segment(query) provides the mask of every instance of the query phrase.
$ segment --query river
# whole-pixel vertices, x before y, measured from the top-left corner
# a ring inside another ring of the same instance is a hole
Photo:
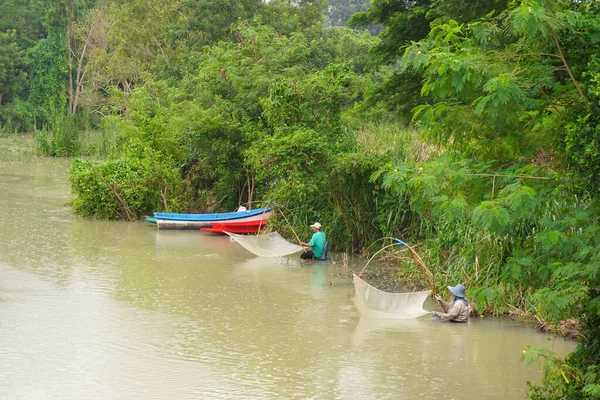
[[[68,204],[71,199],[68,177],[69,161],[33,157],[12,148],[9,139],[3,138],[0,153],[0,399],[463,399],[526,399],[527,380],[540,381],[538,366],[529,367],[520,360],[524,346],[544,344],[562,356],[574,349],[574,343],[546,335],[515,321],[500,319],[476,319],[466,324],[442,324],[426,316],[415,320],[393,323],[362,319],[348,296],[352,283],[341,263],[303,266],[295,259],[259,259],[228,238],[199,232],[159,231],[152,224],[87,220],[73,215]]]

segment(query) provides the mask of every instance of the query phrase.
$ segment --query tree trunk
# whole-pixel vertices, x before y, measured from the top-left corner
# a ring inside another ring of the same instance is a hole
[[[75,93],[73,98],[72,107],[72,114],[75,114],[78,104],[79,99],[83,85],[85,75],[87,71],[87,65],[83,68],[83,61],[86,55],[87,48],[87,44],[92,30],[90,25],[90,29],[78,61],[78,65],[76,73],[75,88]]]
[[[72,110],[73,98],[73,70],[72,66],[73,42],[73,27],[74,19],[73,4],[73,0],[67,0],[66,3],[67,25],[65,28],[66,56],[68,69],[68,80],[67,84],[68,96],[68,113],[73,114]]]

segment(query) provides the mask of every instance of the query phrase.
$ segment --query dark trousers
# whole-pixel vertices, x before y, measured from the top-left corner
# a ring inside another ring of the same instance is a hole
[[[315,258],[315,256],[313,252],[311,251],[305,251],[300,254],[300,258],[303,260],[314,260]]]

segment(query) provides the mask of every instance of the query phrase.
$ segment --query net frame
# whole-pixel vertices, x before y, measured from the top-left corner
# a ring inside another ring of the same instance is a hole
[[[425,315],[430,312],[423,309],[423,304],[430,295],[432,290],[403,293],[394,293],[386,292],[376,288],[365,281],[355,274],[353,274],[354,294],[353,300],[361,316],[370,318],[383,319],[413,319]]]
[[[304,248],[288,241],[281,236],[278,232],[274,231],[275,232],[264,233],[253,235],[242,235],[229,232],[224,232],[247,250],[260,257],[282,257],[299,252],[304,250]]]

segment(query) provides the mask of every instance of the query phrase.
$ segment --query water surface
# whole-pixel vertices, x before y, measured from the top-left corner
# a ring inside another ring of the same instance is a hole
[[[488,319],[473,320],[468,324],[443,324],[424,316],[418,320],[391,322],[362,319],[348,296],[352,283],[341,263],[300,267],[298,260],[259,259],[225,237],[196,232],[160,231],[150,224],[85,220],[72,214],[69,207],[68,160],[16,159],[0,150],[0,225],[0,399],[462,399],[526,399],[526,380],[539,381],[539,371],[519,360],[525,345],[544,345],[566,355],[575,344],[547,336],[516,322]]]

